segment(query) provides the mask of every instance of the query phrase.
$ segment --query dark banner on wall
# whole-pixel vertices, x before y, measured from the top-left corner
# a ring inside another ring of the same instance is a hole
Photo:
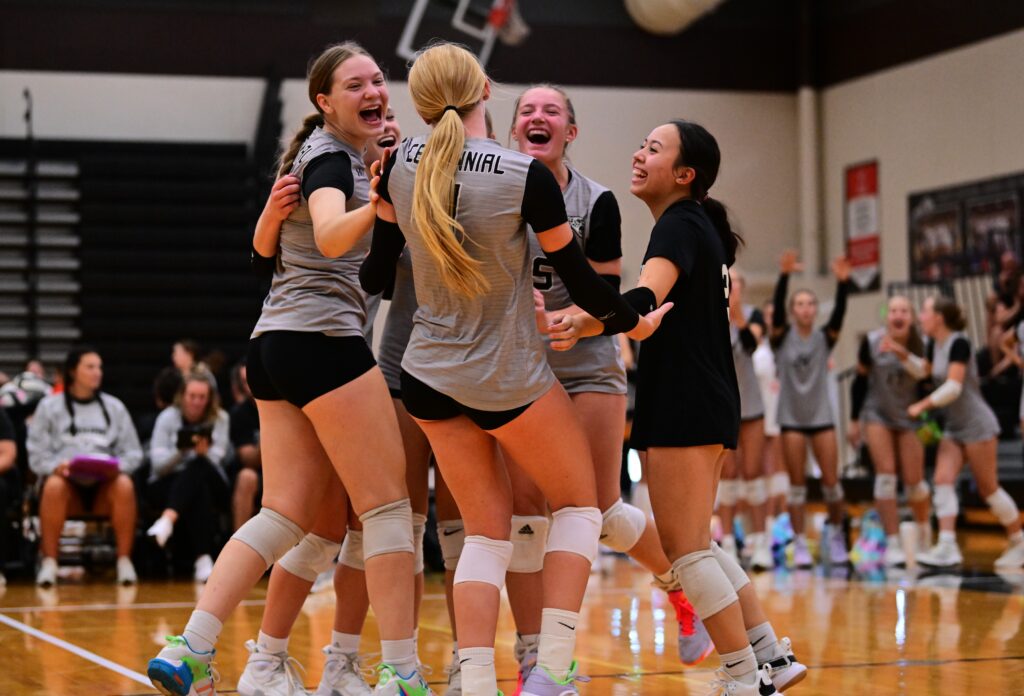
[[[878,162],[873,161],[846,167],[844,184],[845,198],[845,227],[846,254],[850,261],[854,292],[866,292],[877,291],[880,287],[880,240]]]
[[[936,282],[969,275],[990,274],[995,277],[999,270],[1001,257],[1009,252],[1019,258],[1021,250],[1021,202],[1024,198],[1024,172],[1003,177],[913,194],[908,197],[909,271],[911,283]]]

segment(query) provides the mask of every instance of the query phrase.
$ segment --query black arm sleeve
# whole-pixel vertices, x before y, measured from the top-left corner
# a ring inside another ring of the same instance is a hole
[[[847,306],[847,298],[850,285],[849,280],[838,283],[833,310],[827,323],[824,328],[829,347],[833,346],[838,338],[838,335],[841,330]]]
[[[851,385],[851,419],[855,421],[859,419],[862,408],[865,401],[868,389],[868,376],[858,372]]]
[[[757,340],[748,325],[743,327],[739,332],[739,336],[741,344],[745,352],[749,354],[754,352],[757,347]]]
[[[949,360],[950,364],[956,362],[969,364],[972,354],[970,343],[966,338],[960,337],[955,339],[950,349]]]
[[[873,359],[871,353],[868,336],[864,336],[860,344],[858,351],[858,363],[866,368],[870,368],[873,364]]]
[[[8,416],[5,409],[0,408],[0,441],[9,440],[15,440],[16,438],[14,427],[12,422]]]
[[[599,274],[601,278],[607,282],[615,289],[619,291],[621,287],[621,275],[605,274]]]
[[[788,323],[786,307],[786,299],[788,294],[789,274],[781,273],[775,287],[773,299],[773,314],[772,318],[773,328],[773,334],[771,338],[772,344],[778,346],[788,329]]]
[[[555,177],[548,168],[537,160],[533,160],[530,165],[527,176],[521,209],[522,217],[536,233],[548,231],[568,221],[564,199]]]
[[[270,257],[265,257],[261,255],[253,248],[251,252],[250,262],[252,271],[260,278],[272,277],[276,269],[276,256]]]
[[[584,247],[584,253],[587,258],[597,262],[613,261],[622,257],[621,238],[621,214],[616,200],[612,191],[606,191],[597,198],[591,211],[588,235]]]
[[[303,169],[301,187],[303,196],[307,199],[316,190],[320,188],[335,188],[341,190],[347,199],[352,197],[354,190],[354,182],[351,159],[347,153],[339,151],[325,154],[315,158]]]
[[[397,262],[405,245],[405,239],[397,223],[389,222],[377,218],[374,225],[370,251],[360,267],[359,276],[361,288],[369,294],[375,295],[383,292],[394,283]]]
[[[585,311],[605,325],[605,334],[626,332],[634,328],[639,321],[639,315],[612,287],[598,276],[584,256],[578,244],[573,238],[559,250],[545,253],[552,266],[560,277],[574,302]]]
[[[391,205],[392,201],[388,187],[389,183],[390,175],[395,165],[397,153],[392,153],[386,165],[383,173],[377,187],[377,191],[381,198]]]

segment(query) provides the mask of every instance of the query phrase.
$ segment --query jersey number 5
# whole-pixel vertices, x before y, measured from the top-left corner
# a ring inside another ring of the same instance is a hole
[[[553,267],[547,264],[544,257],[535,257],[533,265],[533,284],[536,289],[542,291],[546,291],[551,289],[553,285],[553,281],[554,271]]]

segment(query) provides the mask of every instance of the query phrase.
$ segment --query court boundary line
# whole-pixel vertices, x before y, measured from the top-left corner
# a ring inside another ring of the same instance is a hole
[[[152,683],[148,677],[109,660],[99,655],[16,620],[0,612],[0,623],[20,631],[32,637],[62,649],[86,660],[105,668],[131,680],[151,687]]]

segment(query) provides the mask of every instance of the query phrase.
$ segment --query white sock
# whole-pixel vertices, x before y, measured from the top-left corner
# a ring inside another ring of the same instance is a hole
[[[1016,545],[1024,542],[1024,531],[1020,530],[1012,534],[1008,535],[1008,540],[1010,545]]]
[[[332,637],[331,642],[333,647],[337,648],[347,654],[357,653],[360,641],[360,635],[344,633],[332,630]]]
[[[656,585],[667,592],[678,589],[678,585],[673,572],[671,568],[662,575],[654,574]]]
[[[754,684],[757,676],[757,661],[753,648],[749,645],[742,649],[729,653],[719,653],[720,661],[724,669],[734,680],[746,684]]]
[[[210,613],[200,610],[194,610],[184,630],[183,635],[191,649],[195,652],[200,653],[212,651],[223,627],[222,622]]]
[[[956,544],[956,538],[955,531],[940,531],[938,536],[939,542]]]
[[[550,608],[544,608],[542,612],[542,620],[540,641],[538,651],[538,663],[545,668],[557,680],[562,680],[567,676],[572,662],[576,639],[576,629],[579,619],[579,613],[570,611]]]
[[[463,693],[472,694],[494,694],[498,693],[494,660],[494,648],[477,647],[459,649],[458,656],[460,667]]]
[[[747,630],[747,636],[755,655],[757,664],[762,664],[772,660],[780,656],[780,652],[776,635],[770,623],[766,622]]]
[[[540,634],[521,634],[517,633],[514,648],[514,654],[517,661],[521,661],[527,654],[538,650],[540,638]]]
[[[400,678],[407,679],[417,670],[414,639],[411,637],[403,640],[381,640],[381,650],[382,662],[393,667]]]
[[[147,536],[152,536],[160,547],[164,547],[173,533],[174,525],[168,518],[161,516],[147,531]]]
[[[453,661],[457,661],[459,652],[458,641],[454,639],[452,646],[452,655]]]
[[[272,653],[282,653],[287,652],[289,637],[277,638],[260,631],[258,635],[257,644],[266,651]]]

